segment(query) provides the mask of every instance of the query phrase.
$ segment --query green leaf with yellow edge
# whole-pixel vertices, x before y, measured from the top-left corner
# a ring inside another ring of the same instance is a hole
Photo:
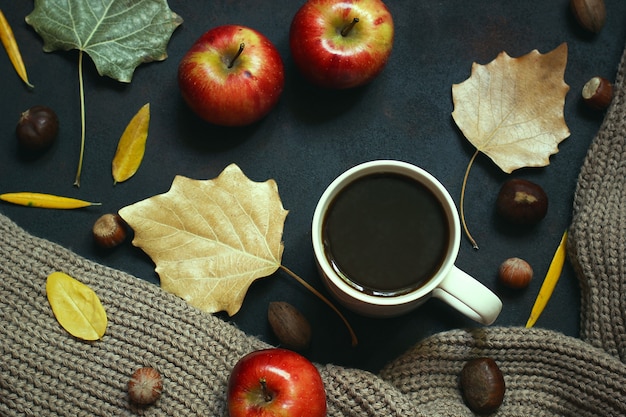
[[[231,163],[217,178],[210,180],[195,180],[180,176],[176,176],[169,191],[123,208],[118,212],[134,231],[133,244],[143,249],[154,262],[164,290],[179,296],[195,307],[211,313],[225,310],[231,317],[240,309],[249,286],[257,279],[273,274],[280,266],[283,250],[282,233],[288,211],[283,208],[275,181],[255,182],[246,177],[237,165]]]
[[[102,338],[106,330],[108,322],[106,312],[95,292],[85,284],[62,272],[54,272],[47,277],[46,287],[47,297],[56,319],[67,332],[80,339],[92,341]]]
[[[112,162],[112,174],[114,179],[114,183],[122,182],[132,177],[137,171],[144,157],[150,119],[150,106],[148,102],[138,111],[128,124],[119,141],[115,155]]]

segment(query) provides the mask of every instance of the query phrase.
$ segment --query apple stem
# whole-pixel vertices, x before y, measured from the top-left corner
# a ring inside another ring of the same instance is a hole
[[[228,66],[229,69],[232,68],[235,62],[244,50],[245,45],[242,41],[242,43],[240,43],[239,48],[237,52],[231,60]]]
[[[259,381],[262,388],[263,396],[265,401],[267,402],[271,402],[273,398],[270,392],[269,392],[265,378],[261,378]]]
[[[344,37],[346,37],[357,23],[359,22],[359,19],[358,18],[354,18],[350,23],[341,30],[341,35]]]

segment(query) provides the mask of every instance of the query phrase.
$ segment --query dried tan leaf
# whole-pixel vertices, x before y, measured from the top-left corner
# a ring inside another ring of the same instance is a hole
[[[553,51],[542,55],[536,49],[519,58],[512,58],[503,51],[491,62],[486,65],[473,64],[470,78],[463,82],[452,86],[454,109],[451,115],[464,135],[477,149],[470,160],[464,176],[460,203],[460,217],[465,232],[474,248],[479,249],[467,226],[464,209],[465,190],[471,166],[479,153],[484,153],[506,173],[525,167],[539,167],[549,165],[550,156],[558,152],[558,144],[570,135],[564,116],[564,103],[569,87],[564,81],[564,74],[567,61],[567,44],[563,43]]]
[[[491,158],[504,172],[509,173],[518,168],[545,166],[549,164],[549,156],[558,152],[558,144],[570,134],[563,115],[565,97],[569,89],[563,78],[567,60],[567,44],[563,43],[550,53],[542,54],[535,50],[519,58],[512,58],[504,52],[500,53],[496,59],[486,65],[473,64],[470,78],[463,82],[452,86],[454,109],[452,116],[464,135],[478,150]]]
[[[288,211],[283,208],[275,181],[255,182],[247,178],[236,164],[231,164],[214,180],[195,180],[177,175],[168,193],[152,197],[121,209],[119,214],[133,229],[135,233],[133,244],[143,249],[156,264],[156,271],[160,276],[162,288],[181,297],[193,306],[208,312],[226,311],[231,316],[240,309],[249,286],[257,279],[272,274],[280,267],[283,250],[282,233]]]
[[[54,314],[61,326],[72,335],[83,340],[97,340],[103,337],[107,327],[108,321],[106,313],[97,295],[91,288],[63,272],[54,272],[47,277],[46,287],[47,297]]]

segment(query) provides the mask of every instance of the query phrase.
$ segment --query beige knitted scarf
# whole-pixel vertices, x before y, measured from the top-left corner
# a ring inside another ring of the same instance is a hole
[[[33,237],[0,213],[0,416],[114,416],[133,415],[176,416],[226,416],[225,389],[230,370],[240,356],[267,345],[212,315],[201,313],[176,297],[147,282],[80,257],[70,251],[48,241]],[[495,327],[443,332],[421,342],[377,374],[330,365],[318,365],[327,389],[328,416],[472,416],[461,397],[457,380],[464,362],[477,356],[494,357],[504,374],[508,392],[497,416],[626,416],[626,197],[626,51],[620,64],[615,86],[616,94],[600,130],[592,144],[582,168],[575,197],[573,223],[570,230],[569,253],[580,279],[582,299],[581,340],[550,331],[517,327]],[[79,278],[96,291],[106,306],[110,322],[105,337],[95,344],[73,339],[59,327],[46,300],[45,277],[57,269]],[[127,400],[126,385],[130,374],[139,366],[156,366],[164,375],[166,392],[155,405],[145,409],[134,409]]]

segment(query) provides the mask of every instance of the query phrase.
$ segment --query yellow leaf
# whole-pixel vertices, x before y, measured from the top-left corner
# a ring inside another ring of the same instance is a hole
[[[115,155],[112,162],[112,172],[115,183],[122,182],[132,177],[137,171],[141,163],[144,156],[150,118],[150,106],[148,102],[138,111],[128,124],[119,141]]]
[[[0,200],[1,200],[15,204],[31,207],[57,209],[70,209],[81,208],[96,205],[100,205],[100,203],[95,203],[73,198],[49,194],[28,192],[17,192],[15,193],[8,193],[0,194]]]
[[[0,40],[6,50],[10,60],[17,73],[25,84],[32,88],[34,87],[29,81],[27,76],[26,69],[24,64],[12,29],[2,11],[0,9]]]
[[[563,78],[567,60],[567,44],[564,43],[554,50],[546,54],[541,54],[536,50],[518,58],[512,58],[504,52],[500,53],[497,58],[487,65],[473,64],[471,77],[462,83],[453,85],[452,89],[454,108],[452,116],[464,135],[478,150],[491,158],[504,172],[509,173],[518,168],[544,166],[549,165],[549,156],[558,152],[558,144],[570,134],[563,115],[565,97],[569,89]]]
[[[75,337],[85,340],[97,340],[103,337],[108,323],[106,313],[98,297],[92,289],[67,274],[60,272],[54,272],[48,276],[46,286],[47,297],[56,318],[63,328]]]
[[[529,328],[533,326],[543,311],[549,300],[559,280],[566,257],[567,231],[565,231],[562,237],[559,245],[556,250],[543,283],[541,287],[530,315],[525,327]]]
[[[152,197],[121,209],[119,214],[135,230],[133,244],[143,249],[156,264],[156,271],[160,276],[162,288],[183,298],[191,305],[208,312],[226,311],[231,316],[240,309],[247,290],[254,280],[274,273],[280,266],[283,251],[282,232],[288,211],[283,208],[275,181],[255,182],[247,178],[236,164],[231,164],[214,180],[194,180],[180,176],[176,177],[168,193]]]

